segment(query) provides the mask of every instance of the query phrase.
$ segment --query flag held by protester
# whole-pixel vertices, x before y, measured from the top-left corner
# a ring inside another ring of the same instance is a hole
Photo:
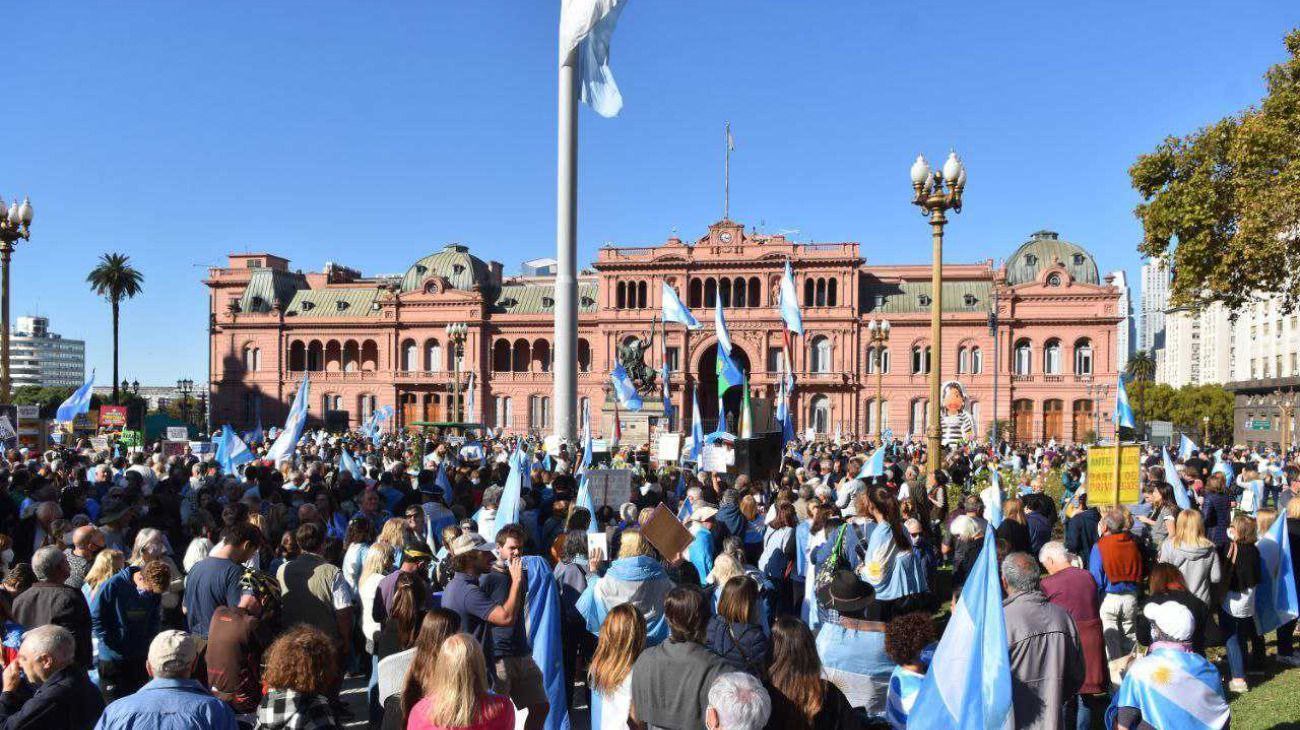
[[[56,412],[56,421],[65,422],[72,422],[76,416],[88,412],[95,378],[95,372],[93,368],[90,378],[67,398],[58,408]]]
[[[1114,421],[1117,427],[1130,428],[1135,428],[1134,414],[1130,405],[1124,382],[1124,377],[1121,375],[1117,380],[1116,407],[1115,405]]]
[[[1185,487],[1177,469],[1167,449],[1162,448],[1163,462],[1166,483],[1171,487],[1177,504],[1180,510],[1191,509],[1191,503]]]
[[[643,404],[635,386],[622,363],[620,362],[615,367],[611,375],[611,381],[616,398],[621,405],[631,411],[641,411]]]
[[[882,447],[876,449],[863,465],[858,475],[858,479],[864,479],[884,476],[884,463],[885,449]]]
[[[339,468],[341,472],[344,471],[352,475],[353,478],[359,480],[363,479],[364,475],[363,471],[355,458],[347,448],[341,450],[339,462]]]
[[[1255,596],[1255,622],[1261,635],[1277,630],[1281,626],[1296,619],[1300,614],[1300,603],[1298,599],[1293,560],[1287,526],[1288,521],[1284,514],[1279,516],[1259,540],[1258,546],[1261,563],[1261,573]]]
[[[242,441],[228,424],[223,426],[221,434],[217,439],[216,448],[216,459],[224,474],[234,474],[236,467],[254,460],[254,456],[243,440]]]
[[[1198,446],[1185,434],[1181,435],[1179,450],[1179,459],[1185,461],[1191,457],[1193,453],[1200,450]]]
[[[306,423],[310,389],[309,376],[305,375],[292,403],[284,427],[266,454],[266,458],[274,463],[291,460]]]

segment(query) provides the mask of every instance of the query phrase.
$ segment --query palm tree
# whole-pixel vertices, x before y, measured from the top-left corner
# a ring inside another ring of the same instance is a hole
[[[1139,350],[1130,357],[1126,366],[1126,373],[1131,380],[1142,384],[1139,393],[1139,406],[1138,419],[1142,426],[1142,433],[1145,434],[1145,396],[1148,385],[1155,378],[1155,360],[1149,351]]]
[[[118,377],[119,343],[119,314],[121,300],[132,298],[142,292],[143,275],[130,265],[129,256],[116,253],[107,253],[100,256],[98,264],[88,275],[86,280],[93,292],[104,297],[111,304],[113,343],[113,404],[119,403]]]

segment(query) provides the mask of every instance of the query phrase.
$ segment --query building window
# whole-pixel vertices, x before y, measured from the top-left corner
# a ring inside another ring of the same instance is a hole
[[[440,343],[436,339],[426,343],[426,370],[429,372],[441,372],[442,350]]]
[[[814,429],[817,434],[825,434],[829,432],[830,418],[830,409],[829,398],[824,395],[817,395],[812,398],[810,405],[810,415]]]
[[[879,402],[879,409],[876,401],[873,399],[867,402],[866,425],[868,434],[873,435],[878,431],[883,432],[889,429],[889,404],[887,400],[883,400]],[[878,429],[876,421],[879,414],[880,424]]]
[[[1060,352],[1061,347],[1059,341],[1055,340],[1051,340],[1045,345],[1044,352],[1044,373],[1048,375],[1059,375],[1061,371]]]
[[[983,360],[981,347],[972,347],[970,351],[970,356],[971,366],[970,373],[975,374],[982,374],[983,370]]]
[[[767,366],[767,371],[770,373],[782,372],[782,348],[776,347],[769,347],[767,351],[767,356],[766,360]]]
[[[1015,374],[1023,376],[1028,375],[1032,372],[1032,353],[1031,346],[1028,340],[1020,340],[1015,344],[1014,359]]]
[[[679,367],[680,352],[678,347],[668,347],[665,352],[666,354],[666,361],[670,370],[677,371]]]
[[[832,349],[830,339],[824,336],[817,336],[811,344],[811,370],[815,373],[827,373],[831,372]]]
[[[1093,375],[1093,353],[1090,340],[1082,339],[1075,343],[1074,374],[1079,375]]]
[[[926,431],[926,425],[928,422],[928,401],[924,399],[916,399],[911,402],[910,412],[909,433],[916,436],[923,435]]]
[[[545,429],[550,427],[550,398],[546,396],[539,396],[535,395],[530,397],[530,420],[529,427],[536,429]]]
[[[499,396],[495,398],[495,405],[496,427],[501,428],[512,427],[511,402],[511,398]]]
[[[878,360],[882,374],[888,374],[890,370],[890,353],[888,348],[883,348],[869,347],[867,353],[867,372],[874,375],[877,371],[877,362]]]
[[[404,345],[402,351],[402,370],[409,372],[414,371],[418,369],[418,349],[414,341],[407,341]]]
[[[962,374],[969,372],[969,352],[967,348],[963,346],[958,349],[957,368],[957,373]]]
[[[912,357],[911,370],[912,374],[920,374],[929,373],[931,368],[931,347],[917,345],[912,347]]]

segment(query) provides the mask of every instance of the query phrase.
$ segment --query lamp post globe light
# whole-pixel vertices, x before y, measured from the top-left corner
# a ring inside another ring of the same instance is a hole
[[[452,323],[447,325],[445,329],[449,339],[453,364],[453,411],[451,420],[458,423],[462,421],[461,406],[462,396],[460,390],[460,368],[463,351],[463,346],[469,329],[465,323]]]
[[[944,228],[947,222],[946,211],[951,210],[959,213],[962,208],[962,197],[966,180],[966,169],[955,151],[950,153],[940,170],[932,170],[924,155],[918,155],[910,170],[914,196],[912,201],[929,220],[932,234],[933,254],[930,298],[931,318],[931,349],[933,356],[929,376],[930,398],[927,450],[927,468],[928,482],[932,483],[942,464],[940,417],[940,389],[943,357],[942,342],[942,252]]]
[[[883,446],[883,377],[884,349],[889,337],[891,326],[888,320],[883,319],[878,321],[873,318],[867,323],[872,351],[872,365],[876,372],[875,423],[875,432],[878,445]]]
[[[193,390],[193,381],[190,379],[179,379],[177,382],[177,389],[181,396],[181,402],[182,420],[186,426],[190,425],[189,410],[189,397]]]
[[[11,257],[16,244],[19,240],[30,240],[30,225],[33,219],[33,208],[26,197],[20,205],[16,198],[6,207],[4,200],[0,197],[0,402],[9,403],[11,395],[10,351],[10,316],[9,312],[10,286],[9,274]]]

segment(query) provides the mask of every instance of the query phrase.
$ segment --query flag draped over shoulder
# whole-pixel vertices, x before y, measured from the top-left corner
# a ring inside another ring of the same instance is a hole
[[[56,414],[56,421],[67,422],[74,420],[75,416],[88,412],[95,378],[95,372],[93,368],[90,378],[62,403],[58,408]]]
[[[1180,730],[1205,730],[1225,727],[1231,713],[1223,696],[1221,679],[1213,664],[1198,654],[1167,648],[1153,648],[1149,654],[1133,663],[1107,710],[1105,727],[1113,727],[1119,706],[1140,708],[1143,722],[1157,728],[1176,728]]]
[[[293,458],[294,451],[301,436],[306,423],[310,385],[309,384],[309,375],[305,375],[292,403],[283,429],[266,454],[266,458],[274,463],[279,463]]]
[[[1007,636],[995,540],[985,540],[979,556],[952,613],[951,618],[938,644],[908,718],[908,728],[958,730],[999,730],[1012,728],[1012,687]]]
[[[561,635],[561,610],[558,590],[549,565],[542,556],[531,555],[522,557],[527,581],[527,632],[532,648],[532,656],[542,674],[543,684],[550,706],[545,725],[545,730],[566,730],[570,725],[567,708],[563,659],[563,645]]]
[[[1258,547],[1261,560],[1261,579],[1255,594],[1255,621],[1261,635],[1269,633],[1300,616],[1300,603],[1298,599],[1293,560],[1285,516],[1279,516],[1259,540]]]
[[[692,399],[692,446],[689,459],[698,466],[701,459],[702,451],[704,444],[704,425],[699,405],[698,396],[698,391],[693,388]]]
[[[560,42],[559,62],[562,67],[575,50],[581,101],[605,118],[616,116],[622,108],[623,100],[609,65],[610,41],[621,13],[627,0],[563,0],[559,28]]]

